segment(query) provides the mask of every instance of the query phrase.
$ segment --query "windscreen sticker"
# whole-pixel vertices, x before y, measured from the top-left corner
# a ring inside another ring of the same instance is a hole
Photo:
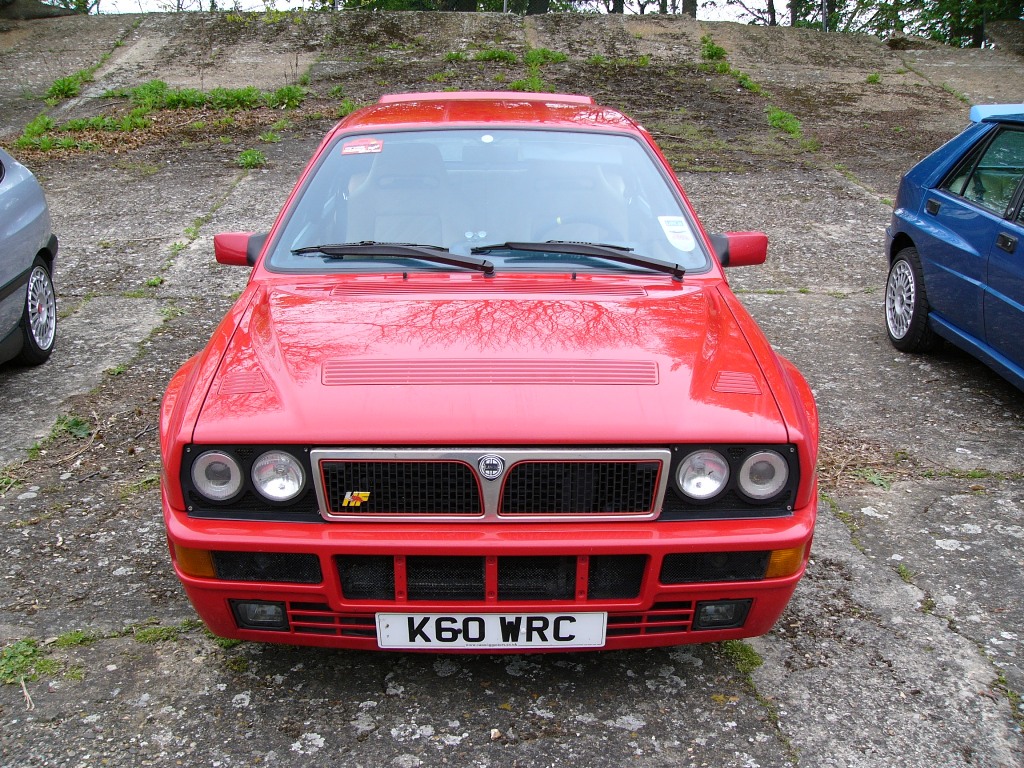
[[[383,141],[377,138],[363,137],[342,144],[341,153],[343,155],[378,153],[382,152],[383,146]]]
[[[659,216],[658,219],[670,244],[679,250],[684,251],[693,251],[696,245],[694,236],[686,219],[681,216]]]

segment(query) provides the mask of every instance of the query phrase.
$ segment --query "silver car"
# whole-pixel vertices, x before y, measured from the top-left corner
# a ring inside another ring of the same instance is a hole
[[[56,299],[52,277],[58,246],[57,238],[52,234],[48,209],[42,188],[29,170],[0,148],[0,364],[12,360],[21,365],[39,365],[48,359],[53,349],[56,336]]]

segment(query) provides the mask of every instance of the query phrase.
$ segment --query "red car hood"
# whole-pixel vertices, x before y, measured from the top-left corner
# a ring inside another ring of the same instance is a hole
[[[736,318],[746,312],[729,304],[715,283],[668,287],[601,275],[582,279],[413,275],[410,279],[348,278],[335,284],[270,284],[251,287],[252,299],[229,343],[196,425],[194,440],[203,443],[307,443],[321,445],[419,445],[650,444],[690,441],[785,443],[788,435],[767,380]],[[743,327],[757,334],[748,318]]]

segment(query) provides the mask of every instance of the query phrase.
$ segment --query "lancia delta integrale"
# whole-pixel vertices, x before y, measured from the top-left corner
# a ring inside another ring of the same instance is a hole
[[[777,621],[805,569],[815,520],[817,423],[813,394],[794,366],[777,354],[730,290],[721,268],[763,263],[768,239],[758,232],[706,235],[673,172],[647,132],[622,113],[577,96],[506,93],[443,93],[390,96],[345,118],[321,143],[269,233],[222,233],[213,242],[219,263],[253,267],[247,287],[205,348],[175,373],[162,404],[163,508],[174,566],[195,609],[214,633],[229,638],[358,649],[482,652],[636,648],[762,635]]]

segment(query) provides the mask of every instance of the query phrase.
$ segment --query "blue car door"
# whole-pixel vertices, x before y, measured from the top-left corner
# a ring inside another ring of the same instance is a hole
[[[1017,366],[1024,367],[1024,206],[1019,205],[1015,220],[1005,220],[999,228],[989,257],[988,288],[985,298],[985,315],[986,339],[989,345]]]
[[[999,256],[995,265],[990,262],[995,251],[1012,258],[1005,250],[1008,227],[1013,227],[1006,218],[1024,171],[1024,131],[1002,125],[992,135],[991,139],[975,149],[938,188],[930,190],[924,196],[924,218],[932,220],[935,225],[920,248],[930,304],[937,316],[980,343],[995,346],[992,331],[1012,314],[1012,304],[1004,301],[1005,274],[1015,266]],[[1012,249],[1018,256],[1022,250],[1015,244]],[[1001,344],[1004,331],[998,331]]]

